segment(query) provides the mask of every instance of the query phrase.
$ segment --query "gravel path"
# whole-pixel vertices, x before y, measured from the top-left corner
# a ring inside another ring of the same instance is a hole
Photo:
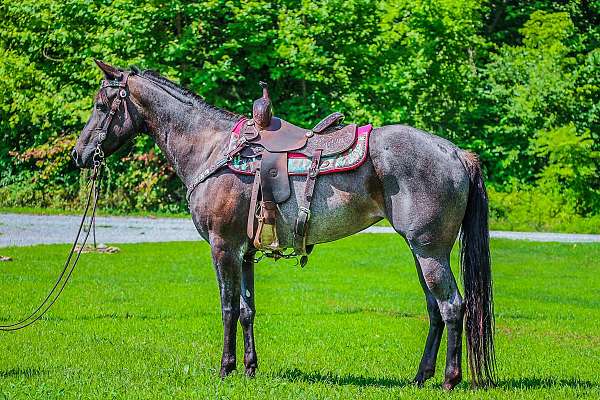
[[[98,217],[96,223],[97,243],[128,243],[147,242],[188,241],[201,240],[190,219],[172,218],[118,217]],[[0,214],[0,247],[15,246],[24,246],[36,244],[71,243],[76,234],[80,219],[80,216],[50,216],[15,214]],[[600,235],[526,232],[491,231],[491,237],[498,238],[544,242],[561,242],[568,243],[591,242],[600,242]],[[367,229],[363,233],[393,233],[392,228],[375,226]]]

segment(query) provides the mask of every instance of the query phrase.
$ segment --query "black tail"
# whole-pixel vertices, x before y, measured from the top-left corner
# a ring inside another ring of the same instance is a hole
[[[464,288],[465,306],[465,332],[467,343],[467,355],[473,386],[493,386],[495,381],[496,369],[494,342],[494,317],[493,296],[489,242],[488,213],[488,199],[479,161],[474,154],[466,152],[463,158],[470,175],[470,186],[467,206],[461,229],[461,268]]]

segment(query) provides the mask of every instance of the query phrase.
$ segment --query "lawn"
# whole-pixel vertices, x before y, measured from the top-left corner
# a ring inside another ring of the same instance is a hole
[[[238,370],[223,382],[218,377],[222,339],[218,291],[207,246],[204,242],[122,245],[119,255],[85,254],[69,286],[49,315],[27,330],[13,333],[0,333],[0,393],[9,398],[222,398],[243,399],[322,398],[501,399],[532,398],[600,398],[600,244],[545,244],[496,240],[492,242],[495,283],[499,387],[488,391],[472,391],[465,381],[451,394],[440,390],[445,356],[444,343],[438,361],[438,373],[422,390],[411,386],[427,332],[426,308],[409,250],[398,236],[364,234],[318,247],[305,270],[293,266],[291,262],[261,262],[257,268],[256,296],[258,312],[255,328],[260,367],[256,379],[245,378],[241,361],[241,335],[238,331]],[[56,245],[0,249],[0,254],[14,257],[14,261],[0,264],[1,316],[6,322],[14,320],[38,304],[58,272],[68,246]]]

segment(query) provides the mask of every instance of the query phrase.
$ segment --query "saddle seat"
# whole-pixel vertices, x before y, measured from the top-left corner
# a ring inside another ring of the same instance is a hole
[[[328,156],[341,153],[348,150],[356,140],[356,125],[341,126],[337,125],[344,117],[339,113],[334,113],[322,120],[316,127],[325,127],[316,133],[314,128],[310,130],[299,127],[277,117],[273,117],[270,124],[264,129],[258,130],[253,119],[247,121],[241,132],[240,138],[271,153],[277,153],[292,152],[310,157],[318,147],[323,150],[322,156]],[[262,152],[258,150],[255,154]],[[256,146],[252,149],[257,150]]]

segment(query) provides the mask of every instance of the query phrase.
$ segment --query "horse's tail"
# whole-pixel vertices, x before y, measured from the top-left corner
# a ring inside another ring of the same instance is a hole
[[[488,215],[488,200],[480,164],[477,156],[466,151],[462,158],[470,176],[470,184],[467,207],[462,223],[461,235],[461,270],[464,288],[465,308],[465,332],[467,343],[467,357],[473,386],[489,386],[494,385],[496,370],[494,343],[494,312],[489,240]]]

